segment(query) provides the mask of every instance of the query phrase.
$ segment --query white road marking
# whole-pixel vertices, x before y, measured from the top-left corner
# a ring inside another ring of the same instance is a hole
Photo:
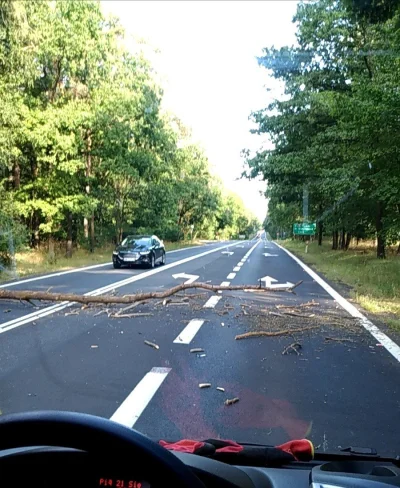
[[[202,253],[196,254],[175,262],[142,273],[123,280],[118,281],[95,290],[85,293],[84,296],[97,296],[102,294],[119,288],[172,268],[199,258],[219,251],[229,246],[228,244]],[[2,333],[22,325],[29,323],[58,311],[62,310],[73,305],[73,302],[61,302],[63,303],[44,308],[42,310],[11,320],[0,325],[0,333]]]
[[[111,417],[110,420],[129,427],[133,427],[153,397],[156,392],[163,382],[172,368],[166,368],[154,367],[147,373],[123,402]]]
[[[237,265],[238,267],[242,267],[244,263],[245,262],[239,262]]]
[[[214,308],[222,297],[221,296],[213,295],[215,296],[211,296],[208,301],[204,304],[203,308]]]
[[[274,254],[264,253],[262,254],[266,257],[277,257],[278,255],[279,254]]]
[[[112,265],[112,261],[106,263],[77,268],[69,270],[31,278],[15,281],[8,283],[0,285],[0,288],[7,288],[26,283],[43,280],[54,277],[56,277],[73,273],[89,270]],[[167,251],[167,255],[171,253],[183,251],[190,249],[195,249],[197,246],[189,247],[178,249],[171,251]],[[200,248],[206,246],[198,246]]]
[[[258,280],[262,282],[264,281],[265,282],[265,286],[269,288],[279,289],[280,288],[284,289],[286,288],[295,285],[292,283],[287,281],[286,283],[278,283],[276,279],[272,277],[268,276],[263,277]]]
[[[190,344],[190,343],[203,324],[205,320],[196,319],[192,319],[177,337],[173,342],[179,344]]]
[[[179,274],[174,274],[171,276],[175,279],[182,278],[184,278],[188,280],[184,282],[184,284],[188,284],[192,283],[198,279],[200,277],[197,275],[191,275],[184,273],[177,273]]]
[[[240,266],[239,265],[233,268],[234,273],[235,272],[238,272],[240,270]]]
[[[328,284],[316,273],[298,258],[289,251],[278,244],[276,244],[279,248],[283,250],[295,261],[328,293],[352,316],[360,319],[362,325],[379,343],[383,345],[388,352],[396,359],[400,362],[400,346],[397,344],[385,334],[374,324],[353,305],[349,302]]]
[[[234,272],[228,274],[227,279],[231,280],[235,278],[236,274],[237,273],[232,273]]]
[[[230,285],[230,282],[228,281],[225,281],[221,282],[220,286],[221,286],[225,287]]]

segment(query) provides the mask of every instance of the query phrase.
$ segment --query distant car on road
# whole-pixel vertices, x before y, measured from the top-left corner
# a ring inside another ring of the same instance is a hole
[[[125,238],[115,249],[112,256],[114,268],[118,269],[124,266],[141,265],[145,265],[151,268],[154,268],[156,264],[164,265],[166,261],[166,253],[163,241],[154,235],[141,235],[137,236],[131,235]]]

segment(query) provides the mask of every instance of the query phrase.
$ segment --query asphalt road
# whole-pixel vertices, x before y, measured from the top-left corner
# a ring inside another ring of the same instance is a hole
[[[202,282],[254,285],[268,275],[272,284],[303,282],[293,293],[223,292],[215,296],[197,289],[175,297],[167,304],[157,301],[141,305],[126,313],[147,313],[151,315],[127,318],[112,317],[118,308],[92,307],[83,310],[77,304],[40,304],[38,308],[13,302],[0,302],[0,409],[3,414],[25,410],[54,409],[80,411],[112,418],[157,439],[222,437],[245,442],[277,444],[292,438],[309,437],[320,451],[332,451],[349,446],[375,447],[382,455],[399,455],[398,427],[400,419],[400,399],[399,362],[384,335],[381,343],[366,330],[361,321],[349,315],[338,302],[297,263],[274,243],[261,240],[249,242],[225,242],[168,253],[166,266],[151,270],[135,269],[115,270],[109,265],[8,285],[13,288],[99,294],[109,292],[128,294],[140,291],[161,291],[188,279],[171,275],[185,273]],[[235,340],[236,335],[251,331],[262,331],[281,335]],[[226,407],[225,400],[238,397],[239,402]],[[210,388],[199,389],[199,383],[212,383]],[[145,344],[146,340],[158,345],[159,350]],[[190,353],[191,348],[202,348],[200,353]]]

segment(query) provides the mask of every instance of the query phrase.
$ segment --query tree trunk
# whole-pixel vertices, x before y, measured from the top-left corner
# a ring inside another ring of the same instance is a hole
[[[90,196],[90,178],[92,174],[92,170],[91,147],[92,145],[91,132],[89,128],[86,133],[86,166],[85,171],[86,183],[85,190],[87,195]],[[90,217],[90,252],[93,252],[94,248],[94,217],[93,213]],[[87,241],[89,238],[89,221],[86,216],[83,223],[84,227],[84,237]]]
[[[345,250],[346,241],[345,238],[345,229],[346,228],[342,227],[340,237],[340,248],[341,250]]]
[[[34,249],[38,249],[40,244],[40,237],[39,233],[40,217],[38,210],[34,210],[32,215],[31,238],[31,245]],[[34,156],[31,159],[31,178],[33,186],[31,193],[31,197],[32,201],[36,199],[36,193],[34,188],[35,182],[38,176],[38,167],[37,162]]]
[[[13,180],[13,188],[14,190],[18,190],[20,187],[20,167],[18,161],[14,162],[12,170]]]
[[[318,246],[320,246],[322,245],[323,235],[323,223],[324,222],[320,221],[318,223]]]
[[[346,236],[345,245],[345,250],[347,251],[349,248],[351,241],[352,237],[351,233],[348,232]]]
[[[68,210],[67,219],[67,234],[66,253],[66,257],[68,258],[72,258],[72,241],[73,243],[72,234],[72,212]]]
[[[334,230],[333,232],[332,241],[332,248],[333,250],[337,250],[338,248],[338,243],[339,235],[338,230]]]
[[[399,241],[398,247],[396,253],[398,255],[400,255],[400,243]]]
[[[382,259],[386,259],[386,238],[383,226],[383,221],[384,211],[382,202],[377,202],[376,222],[377,244],[377,258]]]
[[[85,216],[83,221],[84,233],[84,237],[87,241],[89,237],[89,223],[87,218]]]
[[[90,252],[92,253],[94,252],[95,244],[95,229],[94,218],[94,214],[92,214],[90,220]]]
[[[48,240],[48,260],[50,264],[51,264],[55,263],[56,260],[55,255],[55,248],[53,236],[50,236]]]

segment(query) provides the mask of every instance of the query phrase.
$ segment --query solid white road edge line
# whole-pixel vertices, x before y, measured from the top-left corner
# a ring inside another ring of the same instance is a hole
[[[234,272],[228,274],[227,279],[231,280],[235,278],[236,274],[237,273],[232,273]]]
[[[220,296],[218,296],[214,295],[216,296],[211,296],[208,301],[204,304],[203,308],[214,308],[222,297]]]
[[[108,265],[112,265],[112,261],[106,263],[77,268],[60,272],[57,272],[46,275],[15,281],[0,285],[0,289],[3,288],[7,288],[18,285],[31,282],[38,281],[50,278],[69,274],[103,267]],[[173,250],[171,251],[167,251],[167,254],[183,251],[191,249],[198,249],[206,246],[202,246],[194,246]]]
[[[177,266],[219,251],[232,244],[229,244],[203,252],[163,266],[150,270],[120,281],[116,282],[95,290],[85,293],[84,296],[97,296],[109,291],[114,290],[126,285],[137,281]],[[23,316],[4,323],[0,324],[0,333],[5,332],[21,325],[24,325],[28,323],[70,306],[73,305],[73,302],[63,302],[60,304],[44,308],[40,311]]]
[[[173,342],[177,344],[190,344],[196,334],[200,329],[204,322],[204,320],[196,319],[192,319],[182,331],[176,338]]]
[[[349,302],[327,283],[316,273],[298,258],[285,248],[276,243],[275,244],[284,251],[294,260],[329,294],[352,316],[360,319],[362,325],[378,342],[382,344],[389,353],[400,362],[400,346],[397,344],[385,334],[374,324],[353,305]]]
[[[129,427],[133,427],[153,397],[156,392],[163,382],[171,370],[171,368],[154,367],[147,373],[123,402],[111,417],[110,420]]]

